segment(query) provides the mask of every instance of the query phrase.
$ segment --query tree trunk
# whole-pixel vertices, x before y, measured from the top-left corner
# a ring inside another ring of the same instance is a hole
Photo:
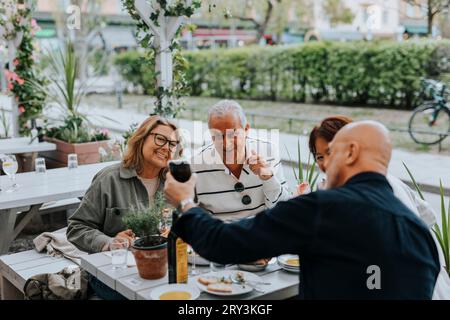
[[[268,0],[267,2],[268,6],[265,17],[264,21],[258,26],[257,33],[256,41],[258,44],[263,37],[264,37],[266,29],[267,29],[270,19],[272,15],[273,9],[273,4],[271,0]]]
[[[434,15],[432,5],[432,0],[428,0],[427,17],[428,28],[427,31],[427,35],[430,36],[432,35],[432,31],[433,21]]]

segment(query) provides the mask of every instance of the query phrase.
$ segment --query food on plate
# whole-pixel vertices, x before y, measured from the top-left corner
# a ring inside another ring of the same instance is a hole
[[[159,299],[162,300],[190,300],[191,298],[191,293],[183,291],[170,291],[160,295]]]
[[[244,283],[245,281],[245,279],[243,273],[238,271],[237,273],[236,271],[236,280],[240,283]]]
[[[300,266],[299,258],[290,258],[292,259],[287,259],[286,262],[286,264],[293,266]]]
[[[216,277],[199,277],[198,280],[198,282],[206,286],[210,285],[211,284],[215,284],[219,282],[219,279]]]
[[[219,279],[219,283],[230,284],[232,284],[232,282],[230,278],[222,277]]]
[[[230,284],[220,283],[214,283],[216,284],[211,284],[207,286],[207,291],[210,291],[224,293],[230,293],[232,292],[232,288]]]
[[[264,266],[268,264],[270,260],[271,259],[260,259],[256,261],[252,264]]]
[[[231,286],[233,282],[232,281],[229,277],[220,277],[207,276],[203,277],[200,277],[196,280],[200,283],[205,286],[207,291],[217,292],[224,293],[230,293],[232,292],[232,288]]]

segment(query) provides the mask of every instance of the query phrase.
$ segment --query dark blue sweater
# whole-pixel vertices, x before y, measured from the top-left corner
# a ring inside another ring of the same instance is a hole
[[[193,208],[183,214],[174,227],[174,232],[191,244],[196,252],[207,259],[221,263],[242,263],[267,257],[290,253],[299,255],[301,263],[300,284],[299,292],[301,298],[310,299],[431,299],[439,268],[438,254],[430,232],[423,222],[394,196],[392,189],[383,175],[368,172],[354,176],[344,186],[335,189],[316,192],[287,201],[279,202],[274,208],[261,212],[253,218],[231,223],[224,223],[212,217],[200,208]],[[381,289],[369,289],[367,282],[373,271],[367,269],[371,266],[379,267]]]

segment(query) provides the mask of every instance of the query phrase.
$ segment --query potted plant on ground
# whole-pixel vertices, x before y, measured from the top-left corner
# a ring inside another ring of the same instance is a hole
[[[78,164],[85,164],[100,162],[99,147],[107,148],[108,144],[109,136],[107,132],[103,130],[94,130],[90,128],[88,118],[79,110],[82,99],[86,96],[86,84],[77,84],[77,76],[79,65],[72,43],[68,42],[63,50],[59,50],[55,53],[49,52],[49,74],[46,78],[45,85],[34,82],[30,84],[39,90],[47,92],[47,102],[58,107],[61,113],[62,118],[59,125],[45,128],[45,137],[44,139],[57,145],[57,150],[44,153],[44,155],[54,167],[67,166],[67,155],[75,152],[78,156]]]
[[[292,167],[294,176],[297,182],[297,187],[296,194],[304,194],[318,189],[317,181],[321,173],[316,168],[317,164],[315,159],[313,155],[308,151],[308,161],[305,167],[303,166],[301,154],[301,148],[300,141],[298,138],[297,145],[297,154],[298,158],[297,163],[298,165],[297,172],[294,167]],[[285,144],[286,151],[291,163],[293,162],[287,146]],[[311,156],[313,160],[311,165]]]
[[[140,276],[145,279],[159,279],[163,277],[167,274],[168,266],[167,238],[160,234],[165,224],[165,217],[164,213],[167,209],[167,205],[163,193],[159,191],[155,196],[155,200],[152,206],[147,208],[131,208],[127,215],[124,216],[123,221],[127,229],[131,229],[136,234],[137,238],[132,245],[131,249],[136,261],[137,266]]]
[[[450,276],[450,201],[447,210],[445,204],[445,191],[441,180],[440,182],[440,193],[441,215],[441,227],[436,223],[433,227],[432,231],[433,231],[441,247],[444,257],[445,265],[445,269]],[[413,175],[405,163],[403,164],[408,174],[412,181],[412,183],[419,195],[422,200],[426,201]]]

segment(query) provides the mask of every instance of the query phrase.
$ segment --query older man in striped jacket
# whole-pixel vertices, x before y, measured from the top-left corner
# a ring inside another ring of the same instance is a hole
[[[290,196],[284,176],[280,159],[278,155],[278,147],[267,141],[249,137],[250,127],[241,106],[237,102],[229,100],[222,100],[210,109],[208,115],[208,124],[212,139],[212,143],[203,148],[191,161],[192,170],[197,173],[198,178],[197,187],[197,193],[199,205],[221,220],[230,221],[253,216],[267,208],[272,208],[279,200],[288,200]]]

